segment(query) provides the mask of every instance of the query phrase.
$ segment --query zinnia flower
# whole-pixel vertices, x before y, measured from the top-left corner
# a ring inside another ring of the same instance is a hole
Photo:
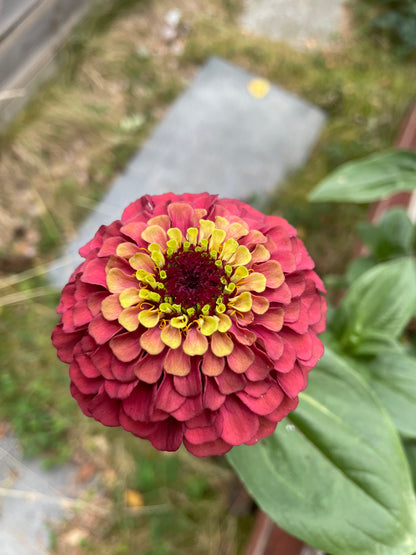
[[[324,291],[323,283],[313,270],[314,264],[293,227],[280,217],[266,216],[242,202],[205,194],[145,196],[128,206],[121,219],[99,229],[93,239],[79,251],[85,259],[73,273],[63,291],[58,311],[62,316],[51,337],[60,359],[70,364],[71,392],[85,414],[109,426],[119,426],[139,437],[149,439],[156,449],[174,451],[182,444],[196,456],[223,454],[236,445],[254,443],[273,432],[278,422],[297,406],[299,392],[306,388],[308,373],[322,355],[323,347],[316,334],[324,330],[326,305],[320,291]]]

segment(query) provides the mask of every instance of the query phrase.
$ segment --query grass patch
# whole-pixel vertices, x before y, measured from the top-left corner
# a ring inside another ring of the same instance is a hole
[[[30,298],[32,293],[39,289],[38,284],[29,281],[18,287],[18,292],[24,300],[15,305],[1,307],[0,330],[2,340],[0,344],[0,358],[2,365],[0,376],[1,401],[0,406],[0,419],[9,423],[20,439],[25,455],[29,457],[42,453],[47,465],[65,462],[73,452],[69,442],[69,431],[75,424],[76,406],[68,394],[69,380],[66,366],[57,360],[55,351],[50,342],[50,332],[56,320],[55,308],[58,298],[57,294],[46,289],[42,300]],[[6,293],[2,296],[4,301],[17,291],[14,287],[14,293]]]
[[[198,460],[182,450],[174,454],[156,452],[147,442],[140,441],[122,430],[104,429],[95,422],[89,422],[87,434],[83,434],[84,449],[102,470],[98,493],[93,493],[91,499],[98,495],[97,501],[101,507],[106,507],[105,513],[100,515],[99,524],[94,526],[86,524],[92,518],[88,511],[61,527],[55,537],[57,553],[64,552],[64,538],[73,527],[86,531],[80,546],[89,554],[93,555],[105,552],[110,554],[127,553],[179,555],[185,553],[192,555],[220,553],[226,555],[232,555],[241,552],[241,536],[238,529],[238,518],[229,511],[228,493],[234,474],[221,460],[216,461]],[[137,507],[129,505],[127,494],[132,492],[141,501]]]

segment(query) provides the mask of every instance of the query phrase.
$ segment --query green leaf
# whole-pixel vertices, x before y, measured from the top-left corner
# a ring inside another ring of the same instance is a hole
[[[416,489],[416,441],[412,440],[407,440],[403,442],[405,452],[409,466],[413,482],[414,489]]]
[[[416,438],[416,359],[402,353],[394,352],[385,352],[377,357],[370,363],[366,366],[369,371],[369,378],[368,385],[377,395],[386,409],[400,433],[405,437]]]
[[[340,303],[339,310],[344,316],[346,327],[341,342],[349,348],[357,347],[363,340],[364,336],[375,332],[387,335],[396,340],[402,333],[415,311],[416,301],[416,274],[415,263],[411,257],[406,257],[379,264],[362,274],[351,286],[349,290]]]
[[[375,201],[401,191],[408,191],[416,189],[416,152],[403,150],[373,155],[364,159],[347,163],[341,166],[319,184],[312,192],[309,197],[310,201],[318,202],[329,201],[342,202],[365,203]]]
[[[373,357],[387,351],[388,352],[404,353],[405,351],[404,346],[396,339],[390,335],[376,330],[367,329],[369,330],[363,330],[360,336],[358,343],[352,346],[353,355],[356,356],[366,357],[371,356]]]
[[[369,249],[377,261],[382,261],[395,256],[411,255],[413,251],[414,235],[414,227],[405,210],[397,207],[386,212],[378,224],[362,223],[358,225],[358,232],[363,242]]]
[[[413,492],[409,471],[397,432],[387,413],[363,381],[346,362],[327,350],[318,367],[311,372],[307,393],[301,394],[299,408],[280,424],[274,434],[256,445],[235,447],[227,456],[258,504],[284,529],[315,547],[335,555],[411,555],[416,549],[416,502]]]
[[[376,261],[372,257],[368,256],[369,257],[361,257],[353,259],[349,265],[346,272],[346,276],[348,284],[352,284],[356,280],[365,272],[376,265]]]

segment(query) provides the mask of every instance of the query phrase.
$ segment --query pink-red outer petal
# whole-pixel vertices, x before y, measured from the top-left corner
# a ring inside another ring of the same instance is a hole
[[[228,396],[223,406],[219,409],[223,419],[223,428],[221,436],[223,440],[231,445],[240,445],[251,439],[255,435],[259,428],[259,421],[258,416],[249,410],[243,403],[233,396]]]

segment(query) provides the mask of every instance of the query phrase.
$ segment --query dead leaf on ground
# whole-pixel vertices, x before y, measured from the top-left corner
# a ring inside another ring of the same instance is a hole
[[[124,496],[125,502],[128,507],[134,508],[138,508],[142,507],[144,503],[142,495],[138,491],[130,489],[126,489]]]

